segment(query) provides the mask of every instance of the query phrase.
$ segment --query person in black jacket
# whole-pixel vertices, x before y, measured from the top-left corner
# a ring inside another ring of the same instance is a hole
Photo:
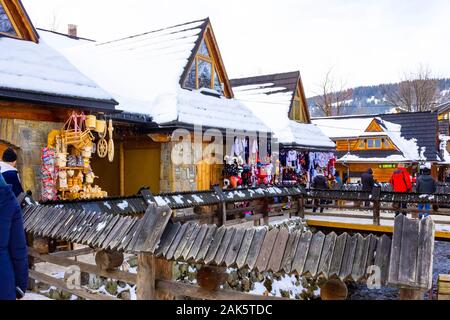
[[[28,279],[28,256],[22,215],[22,211],[12,191],[12,187],[5,182],[2,175],[0,173],[0,300],[13,300],[22,298],[27,289]]]
[[[329,189],[328,186],[328,182],[326,177],[325,177],[322,169],[317,169],[317,174],[314,178],[311,187],[314,189],[318,189],[325,190]],[[314,199],[314,202],[313,213],[315,213],[317,209],[318,204],[323,205],[326,203],[326,200],[322,199]],[[324,209],[323,206],[320,209],[320,213],[323,213]]]
[[[365,191],[372,192],[373,188],[375,184],[375,180],[373,176],[373,171],[370,167],[367,171],[362,174],[361,179],[362,187],[362,191]],[[366,201],[365,203],[365,207],[369,207],[370,205],[370,201]]]
[[[12,148],[7,148],[4,152],[2,156],[2,160],[0,163],[0,171],[6,183],[12,186],[12,190],[16,197],[24,191],[21,184],[18,172],[16,168],[17,155]]]
[[[422,194],[432,194],[436,192],[437,187],[437,183],[431,175],[431,170],[426,167],[422,167],[422,174],[418,178],[416,184],[416,192]],[[420,220],[423,216],[428,217],[430,213],[430,203],[418,203],[418,210],[422,211],[418,213]]]

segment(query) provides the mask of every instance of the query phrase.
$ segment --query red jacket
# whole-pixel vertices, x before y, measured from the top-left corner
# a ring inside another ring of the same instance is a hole
[[[407,168],[398,168],[398,169],[394,171],[390,180],[390,185],[391,183],[394,192],[410,192],[412,189],[412,185],[411,178],[409,174],[406,169]]]

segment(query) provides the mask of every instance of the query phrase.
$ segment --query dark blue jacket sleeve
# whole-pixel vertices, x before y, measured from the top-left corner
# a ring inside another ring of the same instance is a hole
[[[6,183],[12,186],[12,190],[16,197],[22,193],[24,191],[23,190],[18,174],[18,172],[16,171],[10,170],[12,171],[7,171],[3,173],[3,177],[4,177]]]

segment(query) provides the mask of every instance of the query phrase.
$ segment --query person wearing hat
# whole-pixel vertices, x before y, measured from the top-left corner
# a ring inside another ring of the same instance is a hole
[[[418,177],[416,185],[416,192],[420,194],[426,194],[430,195],[436,192],[437,187],[437,183],[431,175],[431,171],[429,167],[425,165],[420,166],[421,171],[421,175]],[[428,202],[426,203],[418,203],[419,216],[419,220],[423,217],[428,217],[430,213],[430,203]]]
[[[3,176],[6,183],[12,186],[12,190],[16,197],[23,192],[23,190],[18,172],[17,168],[16,170],[17,155],[12,148],[7,148],[4,152],[2,156],[2,160],[0,163],[0,172]]]
[[[365,191],[372,192],[373,188],[375,184],[375,180],[373,176],[373,171],[371,168],[367,168],[369,169],[361,175],[362,191]],[[369,207],[370,205],[370,201],[365,201],[365,207]]]
[[[5,182],[2,175],[0,173],[0,267],[0,300],[14,300],[23,298],[27,288],[28,282],[28,255],[24,229],[23,222],[22,211],[15,196],[12,191],[12,187]]]

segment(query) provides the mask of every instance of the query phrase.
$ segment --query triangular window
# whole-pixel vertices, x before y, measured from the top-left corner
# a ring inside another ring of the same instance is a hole
[[[8,34],[13,36],[17,36],[17,34],[8,16],[8,15],[4,9],[2,4],[0,2],[0,33]]]
[[[204,40],[205,39],[203,39],[200,46],[198,53],[198,54],[208,57],[210,57],[210,54],[207,46]]]

